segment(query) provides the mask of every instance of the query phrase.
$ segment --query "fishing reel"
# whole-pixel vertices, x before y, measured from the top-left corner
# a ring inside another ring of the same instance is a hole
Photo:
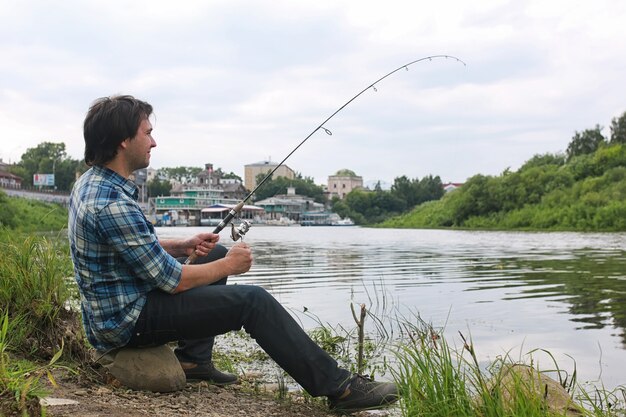
[[[252,225],[251,221],[246,220],[242,220],[241,224],[240,225],[236,227],[233,223],[230,223],[231,227],[231,237],[233,241],[236,241],[243,237],[249,230]]]

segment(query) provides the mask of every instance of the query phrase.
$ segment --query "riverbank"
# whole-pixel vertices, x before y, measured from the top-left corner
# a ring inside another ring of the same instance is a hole
[[[56,387],[46,380],[47,395],[42,402],[53,404],[45,406],[46,416],[61,417],[79,416],[84,417],[144,417],[148,416],[171,417],[187,416],[202,417],[230,417],[235,416],[258,417],[338,417],[327,408],[325,397],[313,398],[309,396],[243,332],[230,332],[217,338],[214,354],[214,360],[219,368],[239,375],[240,384],[220,387],[201,382],[187,383],[183,390],[170,393],[156,393],[130,390],[124,387],[105,369],[100,367],[85,369],[79,373],[73,373],[61,368],[54,370]],[[362,416],[395,417],[400,415],[398,406],[388,409],[351,414],[356,417]]]
[[[113,381],[109,384],[79,383],[71,377],[57,381],[59,387],[52,390],[46,402],[61,404],[45,406],[47,416],[58,417],[74,416],[89,417],[144,417],[148,416],[171,417],[187,416],[202,417],[230,417],[234,416],[261,417],[273,416],[278,417],[324,417],[337,416],[324,409],[321,403],[307,403],[307,398],[293,396],[283,400],[279,400],[269,386],[265,392],[260,388],[254,392],[254,380],[248,380],[244,384],[225,387],[218,387],[202,383],[187,384],[184,390],[172,393],[154,393],[128,390],[119,386]]]

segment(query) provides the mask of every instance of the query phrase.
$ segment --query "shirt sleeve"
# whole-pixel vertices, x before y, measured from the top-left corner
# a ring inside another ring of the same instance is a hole
[[[120,256],[134,276],[150,283],[155,287],[167,292],[172,293],[179,284],[182,274],[182,265],[166,252],[159,243],[157,238],[138,206],[134,202],[121,200],[112,202],[100,210],[98,218],[98,229],[104,242],[109,245]]]

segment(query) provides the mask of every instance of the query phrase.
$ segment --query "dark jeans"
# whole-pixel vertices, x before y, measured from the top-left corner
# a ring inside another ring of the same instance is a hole
[[[290,375],[312,396],[332,396],[340,394],[345,388],[351,373],[338,367],[337,362],[309,338],[300,326],[277,300],[261,287],[250,285],[208,285],[172,295],[161,291],[151,291],[136,324],[134,334],[127,346],[132,347],[152,346],[180,340],[177,354],[182,361],[196,354],[208,354],[209,361],[214,336],[233,330],[245,329],[280,367]],[[206,362],[206,356],[189,361],[194,362]],[[218,254],[216,248],[211,259],[215,259]],[[218,245],[223,256],[225,249]]]

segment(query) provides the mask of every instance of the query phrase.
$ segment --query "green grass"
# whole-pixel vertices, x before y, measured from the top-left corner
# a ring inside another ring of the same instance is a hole
[[[6,229],[0,229],[0,334],[0,415],[35,415],[41,412],[37,399],[44,394],[40,380],[46,377],[54,384],[51,370],[58,367],[57,363],[62,357],[71,363],[77,360],[84,362],[88,355],[88,351],[78,314],[67,307],[75,292],[75,284],[71,281],[72,269],[67,243],[58,239],[52,239],[39,235],[26,234]]]
[[[58,204],[41,202],[40,201],[14,197],[9,197],[0,189],[0,227],[15,231],[26,232],[39,232],[58,231],[67,227],[68,215],[68,210],[64,207]]]
[[[543,351],[550,359],[550,369],[538,371],[539,367],[531,352],[526,364],[515,360],[508,355],[495,359],[487,367],[479,364],[473,345],[461,335],[464,344],[460,350],[453,349],[443,337],[427,325],[413,326],[406,325],[406,332],[409,336],[409,342],[402,343],[397,350],[397,365],[392,371],[402,393],[400,405],[402,417],[489,417],[590,416],[617,417],[626,415],[626,390],[622,386],[611,392],[595,388],[591,392],[585,391],[576,383],[574,370],[571,377],[559,367],[550,353]]]
[[[39,365],[27,360],[17,360],[10,355],[9,333],[16,327],[16,323],[11,323],[6,312],[2,317],[0,323],[0,415],[13,415],[32,416],[36,414],[44,415],[39,403],[39,398],[47,394],[41,382],[42,377],[46,377],[54,386],[56,383],[51,371],[56,367],[56,363],[62,354],[62,348],[55,354],[47,364]]]
[[[71,312],[66,309],[68,301],[71,297],[73,284],[67,279],[73,274],[67,244],[40,236],[25,235],[0,229],[0,251],[3,255],[0,259],[0,307],[15,324],[10,334],[10,345],[26,354],[38,354],[43,357],[51,357],[59,348],[62,340],[59,336],[59,325],[71,316]]]

